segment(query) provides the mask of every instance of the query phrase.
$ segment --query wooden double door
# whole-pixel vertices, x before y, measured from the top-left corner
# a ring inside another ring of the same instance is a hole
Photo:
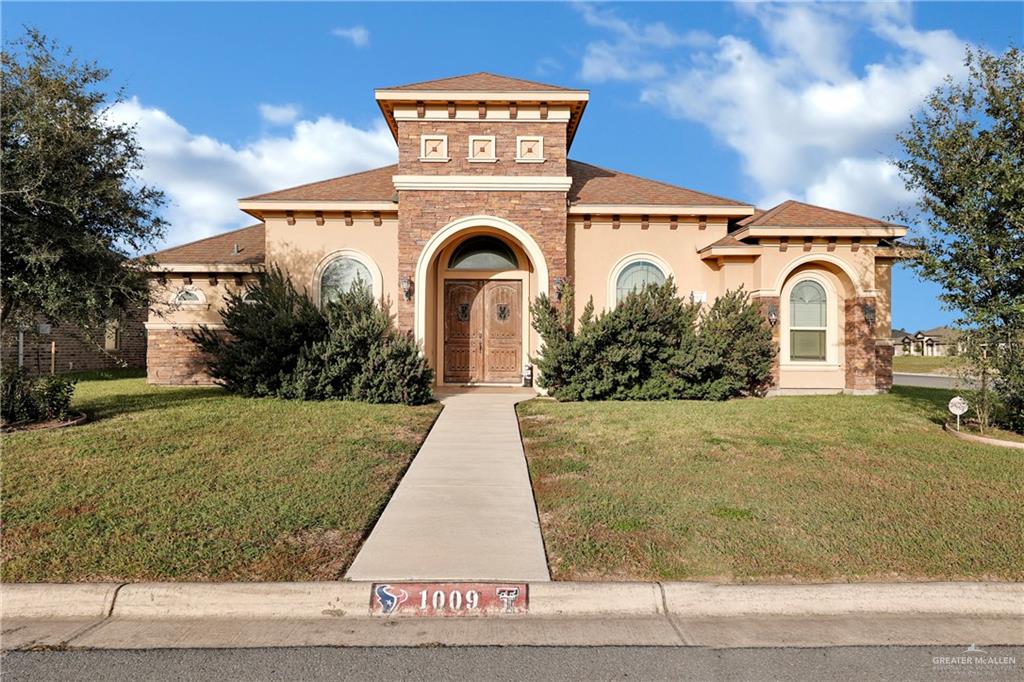
[[[521,382],[522,360],[522,282],[518,280],[445,280],[444,288],[444,382],[449,383],[517,383]]]

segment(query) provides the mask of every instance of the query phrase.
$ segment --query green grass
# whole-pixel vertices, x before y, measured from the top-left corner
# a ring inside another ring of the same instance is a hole
[[[79,427],[8,435],[3,438],[3,581],[200,580],[310,580],[341,578],[439,411],[439,406],[407,407],[336,402],[309,403],[233,397],[218,388],[159,388],[147,386],[144,379],[80,380],[73,407],[89,414],[90,422]]]
[[[817,581],[935,579],[1024,580],[1024,452],[961,442],[940,430],[950,392],[897,386],[890,395],[785,397],[724,402],[653,402],[561,403],[540,399],[520,404],[519,413],[551,570],[555,579],[706,579],[728,581]]]
[[[894,356],[893,361],[893,372],[918,373],[955,374],[957,357]]]

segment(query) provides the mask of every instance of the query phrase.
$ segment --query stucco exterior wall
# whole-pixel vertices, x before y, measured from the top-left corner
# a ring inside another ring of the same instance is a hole
[[[625,259],[642,258],[648,254],[667,265],[682,297],[694,291],[707,293],[709,302],[722,292],[722,280],[716,266],[701,262],[697,250],[725,236],[728,224],[723,220],[708,220],[706,229],[700,230],[697,218],[680,216],[676,229],[672,229],[668,217],[652,216],[643,230],[640,216],[621,216],[619,227],[614,229],[611,216],[594,216],[588,229],[582,216],[572,216],[569,221],[569,275],[575,287],[577,317],[592,295],[596,311],[606,310],[615,303],[610,297],[615,289],[614,274],[617,266]]]
[[[269,216],[265,219],[267,260],[268,265],[278,265],[287,273],[298,288],[305,289],[314,300],[319,300],[319,271],[336,256],[344,255],[343,250],[354,251],[376,266],[378,273],[371,268],[371,275],[380,279],[375,284],[375,294],[391,302],[393,311],[399,296],[398,259],[398,219],[395,213],[380,215],[380,225],[376,225],[372,213],[356,213],[351,216],[352,225],[347,225],[343,214],[329,213],[324,215],[323,225],[316,225],[316,215],[299,213],[294,216],[294,225],[289,225],[285,215]]]

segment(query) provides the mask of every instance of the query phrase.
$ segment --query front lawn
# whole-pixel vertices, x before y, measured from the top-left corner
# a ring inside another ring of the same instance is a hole
[[[650,402],[561,403],[540,399],[520,404],[519,413],[551,570],[555,579],[706,579],[728,581],[810,581],[941,579],[1024,580],[1024,452],[960,442],[940,430],[950,392],[897,386],[890,395],[785,397],[721,402]]]
[[[80,381],[72,409],[88,413],[91,421],[83,426],[45,432],[19,433],[3,437],[3,581],[201,580],[312,580],[341,578],[367,532],[371,528],[440,409],[437,404],[414,408],[341,402],[308,403],[232,397],[218,388],[155,388],[140,378],[107,378]]]
[[[894,356],[893,361],[893,371],[899,373],[928,373],[952,375],[956,373],[956,357],[950,357]]]

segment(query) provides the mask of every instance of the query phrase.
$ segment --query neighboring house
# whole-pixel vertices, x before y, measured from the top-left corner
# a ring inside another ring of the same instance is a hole
[[[22,366],[32,375],[61,373],[119,368],[146,368],[147,334],[145,326],[149,310],[142,308],[116,321],[111,321],[93,340],[81,328],[71,325],[38,321],[33,325],[22,330],[5,333],[0,348],[0,363],[4,367]]]
[[[257,225],[155,254],[154,311],[147,326],[150,341],[149,380],[154,383],[205,382],[201,358],[186,333],[200,322],[217,326],[224,292],[241,287],[262,268],[278,264],[319,303],[360,278],[391,303],[398,325],[419,340],[440,384],[516,384],[541,344],[529,321],[529,304],[542,292],[558,301],[567,283],[575,286],[577,314],[591,297],[598,310],[611,308],[627,291],[674,276],[681,296],[709,302],[727,290],[742,286],[755,298],[772,324],[780,352],[774,374],[778,392],[871,392],[891,386],[890,269],[899,254],[892,240],[905,235],[905,227],[790,200],[764,212],[749,204],[569,159],[568,154],[589,100],[589,92],[482,73],[376,90],[376,99],[398,146],[398,164],[242,199],[238,207],[261,222]],[[658,149],[636,149],[637,158],[659,153]]]
[[[900,355],[933,357],[958,355],[962,350],[962,332],[945,326],[941,326],[927,330],[919,331],[914,334],[903,332],[898,336],[894,333],[894,345],[896,354]]]

